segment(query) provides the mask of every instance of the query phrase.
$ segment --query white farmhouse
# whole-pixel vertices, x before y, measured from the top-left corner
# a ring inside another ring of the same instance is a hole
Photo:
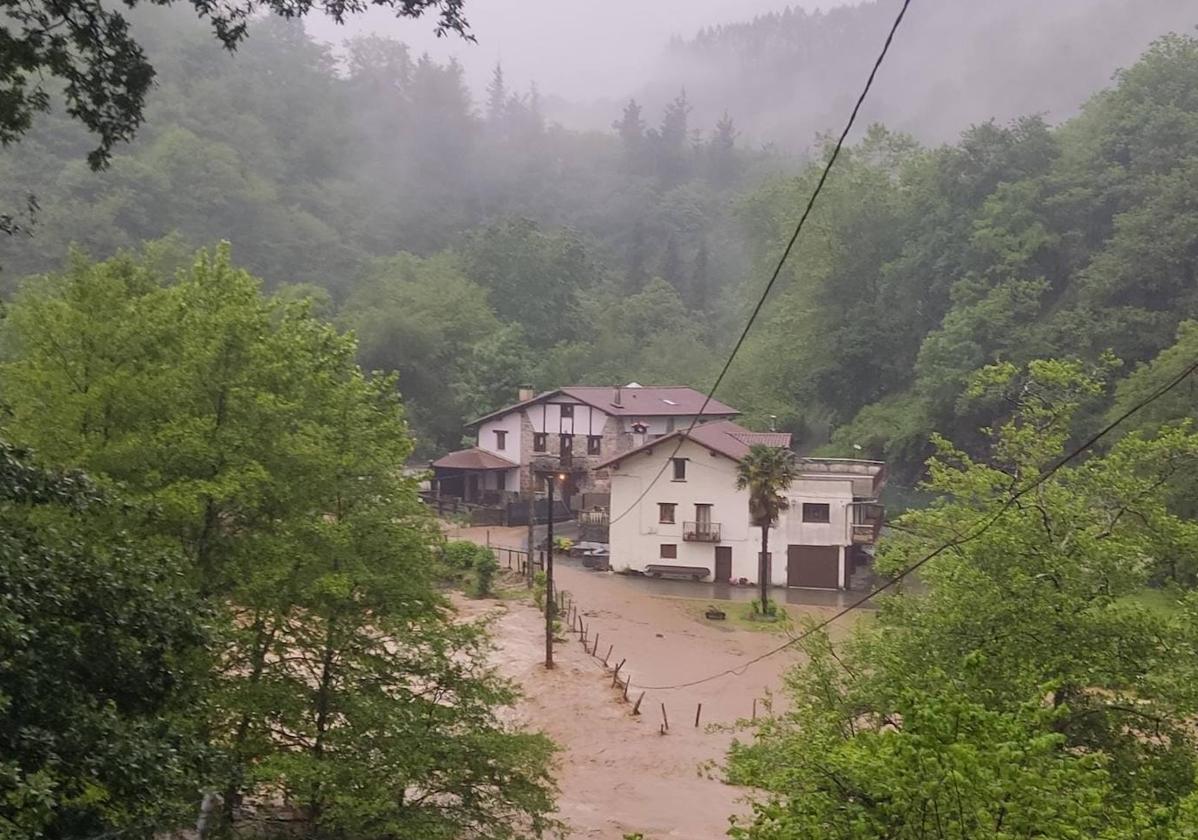
[[[610,547],[612,567],[657,575],[680,575],[723,582],[738,581],[757,582],[761,530],[750,522],[748,491],[736,489],[737,466],[753,444],[789,447],[789,434],[752,432],[726,419],[669,434],[606,460],[598,466],[609,471],[611,495]],[[781,586],[847,589],[855,564],[862,559],[858,547],[874,543],[881,521],[881,507],[876,500],[885,480],[884,464],[877,461],[800,458],[800,477],[789,490],[789,507],[769,536],[771,584]]]
[[[698,414],[701,424],[737,416],[739,411],[686,386],[642,386],[634,382],[621,387],[567,386],[538,394],[522,388],[518,402],[473,421],[476,432],[475,446],[448,454],[432,463],[438,494],[458,497],[470,503],[496,504],[539,490],[538,469],[565,473],[569,477],[557,491],[564,499],[585,493],[592,505],[607,506],[608,473],[597,465],[605,459],[690,425]]]

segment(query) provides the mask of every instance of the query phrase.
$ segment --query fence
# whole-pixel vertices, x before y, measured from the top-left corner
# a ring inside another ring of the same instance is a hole
[[[641,707],[648,691],[642,690],[635,694],[635,699],[630,698],[631,676],[628,671],[621,672],[628,663],[626,658],[615,654],[615,644],[608,644],[605,650],[601,644],[599,632],[591,633],[591,629],[569,591],[559,590],[553,594],[558,618],[567,632],[576,635],[586,654],[597,660],[605,673],[611,673],[611,686],[616,702],[632,704],[630,714],[636,716],[641,715]],[[665,736],[671,730],[666,705],[663,700],[660,704],[661,718],[659,733]],[[703,715],[703,702],[697,702],[694,714],[694,728],[700,727]],[[748,720],[756,722],[758,715],[758,697],[752,697]],[[767,714],[772,714],[772,708],[767,701],[765,708]]]
[[[524,549],[513,548],[504,546],[489,546],[493,553],[497,562],[503,567],[517,572],[522,575],[527,575],[527,565],[529,561],[530,552]],[[544,551],[538,551],[533,559],[534,571],[544,570]]]

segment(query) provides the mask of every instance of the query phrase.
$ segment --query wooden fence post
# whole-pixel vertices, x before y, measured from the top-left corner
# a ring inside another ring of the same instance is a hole
[[[637,699],[634,705],[632,712],[633,715],[639,715],[639,709],[642,701],[646,693],[642,691],[640,695]]]
[[[614,644],[609,645],[609,649],[607,653],[603,659],[603,665],[606,667],[608,663],[608,659],[609,659],[614,648]]]
[[[698,703],[696,712],[695,721],[695,727],[698,728],[700,724],[700,720],[702,705],[701,703]]]
[[[668,715],[667,717],[666,708],[664,702],[661,703],[661,708],[663,719],[663,731],[668,732],[669,730]]]
[[[619,673],[626,660],[622,659],[616,666],[613,675],[613,682],[612,687],[616,687],[619,682]]]

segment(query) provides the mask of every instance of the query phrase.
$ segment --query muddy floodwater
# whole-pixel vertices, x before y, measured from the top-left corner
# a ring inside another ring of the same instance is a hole
[[[463,615],[493,615],[497,667],[520,685],[525,696],[513,712],[524,724],[544,731],[558,743],[559,817],[569,825],[568,837],[621,840],[626,833],[643,832],[647,840],[715,840],[726,836],[730,816],[748,814],[750,791],[722,783],[719,764],[735,732],[710,730],[709,724],[730,725],[764,712],[784,670],[799,661],[792,648],[749,666],[749,661],[786,641],[786,636],[704,620],[701,607],[708,600],[737,600],[753,598],[752,588],[632,577],[586,571],[577,560],[554,564],[558,588],[570,594],[588,633],[588,649],[599,648],[596,656],[586,651],[575,633],[556,647],[554,670],[544,669],[543,618],[526,602],[457,599]],[[786,600],[795,619],[829,617],[841,603],[839,594],[799,590],[774,590],[773,597]],[[492,544],[522,545],[520,529],[491,529]],[[611,667],[622,661],[621,677],[631,677],[628,702],[613,684]],[[471,528],[454,536],[485,541],[486,531]],[[678,685],[717,674],[721,675],[691,687]],[[642,714],[633,717],[630,707],[640,697]],[[838,622],[832,631],[839,636],[851,625]]]

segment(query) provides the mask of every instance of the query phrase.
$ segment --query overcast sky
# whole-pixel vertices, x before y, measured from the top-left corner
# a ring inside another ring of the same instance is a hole
[[[656,56],[674,34],[688,37],[703,26],[746,20],[760,13],[783,9],[788,5],[813,9],[840,5],[844,0],[623,0],[466,0],[466,12],[478,44],[465,43],[455,36],[439,39],[433,35],[431,20],[395,20],[377,8],[342,27],[312,18],[308,27],[313,34],[336,43],[350,35],[372,31],[396,37],[410,44],[417,52],[426,51],[442,60],[455,54],[466,68],[469,82],[476,90],[483,88],[496,61],[501,61],[511,84],[521,89],[534,80],[542,92],[579,100],[622,96],[643,84]]]

